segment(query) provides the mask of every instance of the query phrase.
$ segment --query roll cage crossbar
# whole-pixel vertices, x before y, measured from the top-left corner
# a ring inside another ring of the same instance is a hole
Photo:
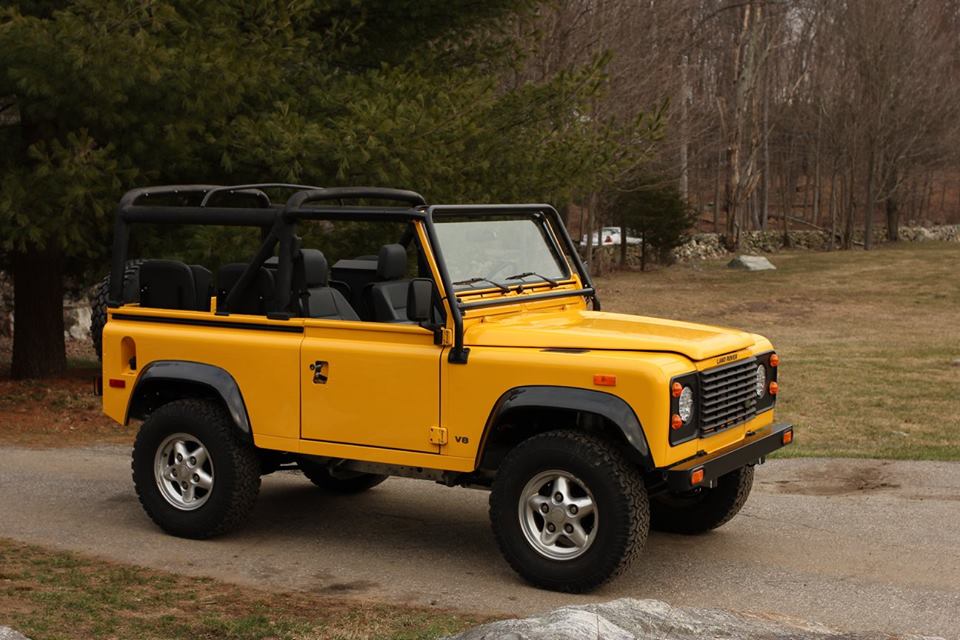
[[[451,363],[466,363],[469,350],[464,345],[463,318],[469,310],[516,303],[516,298],[500,298],[463,302],[455,294],[433,221],[445,218],[539,217],[553,233],[549,236],[556,249],[572,262],[581,283],[581,288],[527,294],[522,298],[524,302],[582,295],[591,300],[594,310],[601,308],[592,280],[558,212],[548,204],[456,205],[428,205],[421,194],[408,190],[368,187],[344,187],[328,188],[286,183],[252,183],[236,185],[172,185],[130,190],[121,199],[116,213],[108,306],[115,308],[123,304],[123,277],[129,249],[131,224],[184,224],[257,227],[261,229],[262,241],[260,248],[227,296],[226,306],[233,304],[254,278],[262,264],[277,250],[278,260],[276,296],[270,306],[278,311],[286,310],[292,299],[293,264],[300,248],[295,226],[299,220],[332,220],[376,222],[423,222],[435,259],[443,289],[449,298],[454,330],[454,344],[449,356]],[[407,206],[345,206],[343,200],[380,200],[400,203]],[[265,190],[293,191],[284,204],[274,204]],[[212,205],[222,196],[231,196],[231,205]],[[155,202],[164,198],[180,201],[173,204]],[[275,316],[289,318],[289,313]]]

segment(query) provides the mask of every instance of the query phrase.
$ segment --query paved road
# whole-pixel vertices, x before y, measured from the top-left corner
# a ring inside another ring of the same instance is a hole
[[[524,614],[570,603],[594,602],[625,596],[662,599],[672,604],[780,613],[854,631],[918,632],[960,639],[960,463],[811,460],[779,460],[760,467],[753,496],[739,517],[715,533],[699,537],[652,534],[644,555],[628,574],[587,597],[537,591],[520,582],[500,558],[487,524],[485,491],[449,489],[423,481],[393,479],[361,497],[346,498],[323,495],[296,473],[266,476],[258,507],[243,531],[211,541],[188,541],[165,536],[142,513],[131,486],[126,448],[101,448],[52,450],[0,449],[0,536],[162,569],[176,569],[267,589],[302,589],[316,593],[491,613]]]

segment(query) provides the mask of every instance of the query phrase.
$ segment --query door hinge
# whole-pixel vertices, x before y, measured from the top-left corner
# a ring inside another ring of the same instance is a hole
[[[442,427],[430,427],[429,434],[429,443],[436,445],[446,445],[448,440],[448,433],[446,428]]]
[[[443,327],[439,329],[440,337],[440,342],[441,346],[449,346],[453,344],[453,330],[449,328]]]

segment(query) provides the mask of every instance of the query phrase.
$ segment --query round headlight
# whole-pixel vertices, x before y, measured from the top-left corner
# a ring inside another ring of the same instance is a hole
[[[690,420],[693,412],[693,393],[690,387],[684,387],[678,399],[678,414],[685,424]]]
[[[764,396],[766,389],[766,368],[763,364],[757,366],[757,375],[755,388],[755,392],[758,398],[762,398]]]

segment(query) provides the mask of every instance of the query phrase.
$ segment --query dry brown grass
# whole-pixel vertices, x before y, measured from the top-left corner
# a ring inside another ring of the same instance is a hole
[[[825,253],[789,252],[769,256],[777,271],[746,273],[725,268],[725,260],[681,265],[645,274],[619,273],[598,279],[604,310],[677,318],[743,329],[769,336],[783,358],[779,418],[798,424],[798,443],[791,451],[796,455],[813,455],[960,460],[960,366],[954,364],[960,357],[960,244],[929,244],[886,246],[869,253],[861,251]]]

